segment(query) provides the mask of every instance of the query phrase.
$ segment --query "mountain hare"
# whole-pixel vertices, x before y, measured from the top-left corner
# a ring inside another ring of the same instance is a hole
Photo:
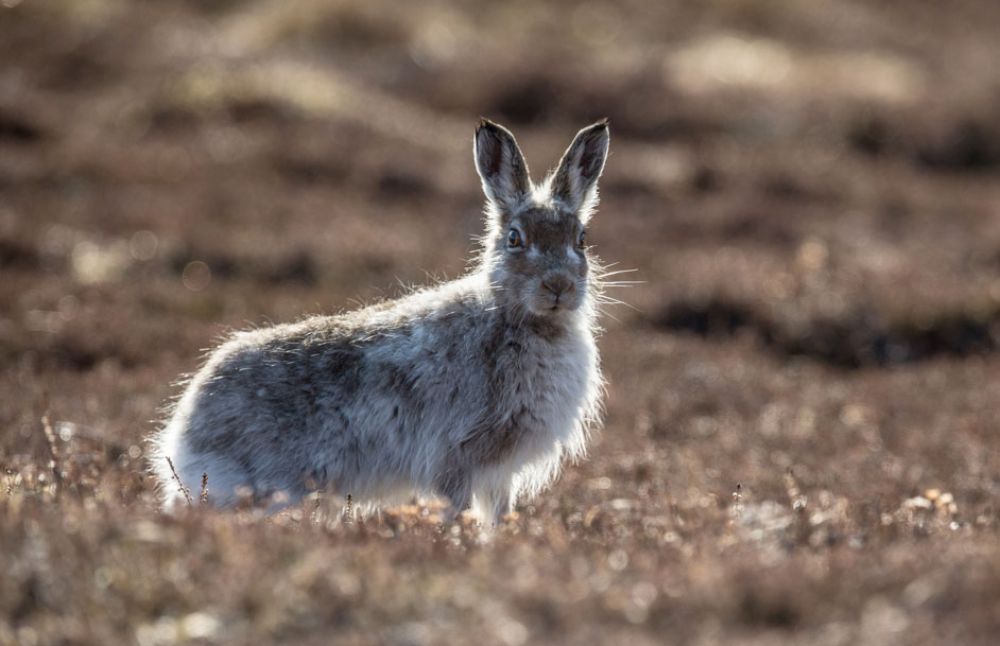
[[[214,352],[190,382],[165,426],[157,433],[152,463],[170,508],[187,495],[178,484],[197,494],[205,473],[210,503],[230,507],[248,492],[258,501],[295,502],[310,491],[323,488],[374,503],[418,492],[438,494],[449,500],[448,517],[471,507],[482,518],[495,522],[511,510],[517,498],[534,495],[552,482],[565,459],[583,456],[591,426],[598,421],[602,381],[595,342],[597,265],[588,255],[584,229],[597,201],[597,183],[608,153],[609,133],[606,119],[580,131],[548,179],[535,186],[514,136],[504,127],[483,119],[474,135],[474,158],[486,197],[487,226],[477,266],[464,277],[344,315],[311,317],[300,322],[237,333]]]

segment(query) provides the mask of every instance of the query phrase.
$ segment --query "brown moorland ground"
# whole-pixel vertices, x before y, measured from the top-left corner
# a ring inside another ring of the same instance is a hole
[[[0,593],[0,644],[428,644],[625,643],[988,644],[1000,634],[1000,44],[1000,6],[988,0],[619,2],[425,2],[3,0],[0,4]],[[634,306],[608,309],[601,345],[609,383],[606,426],[587,459],[490,537],[471,525],[439,528],[433,506],[411,505],[362,521],[342,514],[343,501],[320,497],[274,518],[193,508],[173,518],[159,514],[144,460],[145,442],[178,375],[195,369],[202,351],[229,329],[353,307],[462,270],[480,221],[480,197],[469,148],[479,114],[512,126],[537,172],[555,159],[577,128],[604,115],[613,122],[612,152],[591,237],[603,258],[646,282],[614,294]]]

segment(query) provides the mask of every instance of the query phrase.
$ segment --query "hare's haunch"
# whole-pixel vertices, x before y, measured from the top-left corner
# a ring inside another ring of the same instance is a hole
[[[606,120],[579,131],[555,170],[539,185],[532,184],[523,155],[509,130],[484,119],[475,132],[475,161],[487,199],[487,227],[478,264],[466,277],[344,315],[314,317],[296,323],[237,333],[210,355],[206,364],[191,380],[164,427],[156,434],[152,463],[169,507],[184,500],[179,485],[189,488],[196,498],[205,473],[211,503],[231,507],[246,490],[256,499],[293,502],[314,489],[326,489],[374,503],[418,492],[446,496],[453,514],[471,507],[490,522],[511,510],[517,499],[537,493],[552,481],[564,460],[584,454],[589,430],[598,420],[602,383],[595,341],[595,260],[588,257],[583,230],[597,202],[597,182],[607,157],[609,134]]]

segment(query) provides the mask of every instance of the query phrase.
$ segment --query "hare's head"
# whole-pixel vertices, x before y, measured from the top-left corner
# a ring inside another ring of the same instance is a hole
[[[580,131],[563,156],[557,168],[538,186],[532,184],[524,158],[512,134],[500,125],[483,119],[475,134],[475,161],[487,199],[488,227],[484,241],[484,262],[499,299],[507,305],[532,315],[555,316],[578,309],[587,301],[590,267],[586,242],[586,225],[597,202],[597,181],[603,169],[608,150],[609,134],[607,120],[598,122]]]

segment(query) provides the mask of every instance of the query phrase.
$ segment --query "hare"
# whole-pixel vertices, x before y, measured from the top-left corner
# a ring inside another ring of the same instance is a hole
[[[607,119],[580,130],[555,169],[540,185],[533,184],[519,146],[508,129],[484,119],[474,133],[474,158],[486,197],[486,231],[477,262],[465,277],[343,315],[310,317],[299,322],[237,333],[213,352],[188,384],[168,420],[153,439],[152,467],[166,495],[165,509],[176,505],[185,488],[197,492],[206,473],[210,503],[230,508],[248,491],[256,501],[272,500],[277,492],[286,505],[319,488],[376,504],[419,492],[446,497],[448,519],[469,508],[485,521],[496,523],[521,499],[538,493],[553,481],[565,460],[583,456],[590,431],[598,422],[603,385],[596,343],[597,261],[589,256],[584,229],[597,203],[597,181],[604,168],[610,139]]]

